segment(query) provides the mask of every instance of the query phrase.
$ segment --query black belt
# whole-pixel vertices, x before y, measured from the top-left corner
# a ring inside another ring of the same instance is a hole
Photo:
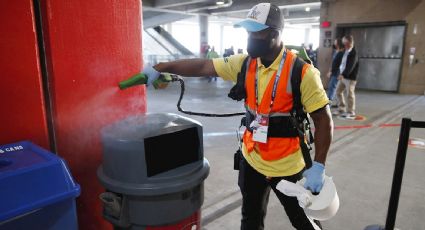
[[[273,116],[269,118],[268,137],[298,137],[298,133],[295,127],[292,125],[290,116]],[[246,116],[242,119],[241,124],[246,126],[246,129],[251,132],[254,131],[250,127],[250,125],[255,118],[255,116],[249,112],[246,112]]]

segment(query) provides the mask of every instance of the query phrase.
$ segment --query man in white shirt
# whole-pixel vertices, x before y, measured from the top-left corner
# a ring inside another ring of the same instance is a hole
[[[343,36],[343,43],[345,47],[345,51],[339,68],[341,73],[338,78],[339,81],[336,94],[338,99],[338,110],[333,113],[333,115],[341,116],[342,118],[351,119],[355,119],[355,91],[356,81],[359,65],[358,56],[354,47],[354,41],[353,36],[349,35]],[[344,95],[344,90],[347,90],[347,100],[348,102],[346,107]]]

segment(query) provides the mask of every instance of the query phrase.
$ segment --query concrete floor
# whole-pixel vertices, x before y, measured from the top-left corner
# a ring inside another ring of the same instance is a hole
[[[402,117],[410,117],[415,120],[425,120],[425,96],[403,95],[379,92],[357,91],[357,113],[366,117],[365,121],[349,121],[334,119],[335,125],[334,139],[327,162],[326,173],[334,178],[337,187],[341,205],[338,213],[334,218],[323,223],[324,229],[334,230],[349,229],[362,229],[369,224],[384,224],[386,216],[396,153],[399,130],[398,126],[381,127],[382,124],[400,124]],[[224,118],[212,118],[189,116],[201,122],[204,127],[204,145],[205,157],[210,161],[211,171],[205,183],[205,201],[203,207],[203,229],[214,230],[239,229],[241,213],[240,212],[241,198],[237,184],[237,171],[233,171],[233,154],[237,147],[236,130],[240,122],[240,117]],[[425,215],[425,149],[409,148],[408,153],[396,226],[401,230],[418,230],[425,229],[422,219]],[[182,103],[184,109],[206,112],[243,112],[243,104],[232,101],[226,96],[233,83],[221,81],[208,83],[206,79],[191,79],[186,79],[186,96]],[[148,112],[166,112],[177,113],[176,104],[181,87],[175,82],[164,90],[148,90]],[[271,194],[266,221],[266,229],[293,229],[274,193]],[[411,130],[411,137],[425,139],[425,130]]]

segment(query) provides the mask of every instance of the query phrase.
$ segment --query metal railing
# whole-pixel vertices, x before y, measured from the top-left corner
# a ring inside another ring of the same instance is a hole
[[[402,183],[403,176],[405,165],[407,151],[409,140],[410,132],[411,128],[425,128],[425,121],[413,121],[409,118],[403,118],[402,121],[397,152],[393,177],[391,192],[385,226],[377,225],[371,225],[366,227],[365,230],[394,230],[396,219],[398,206]]]

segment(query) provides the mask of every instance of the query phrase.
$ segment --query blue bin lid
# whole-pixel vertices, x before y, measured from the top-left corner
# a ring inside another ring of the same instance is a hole
[[[75,183],[63,159],[52,153],[28,141],[24,141],[1,146],[0,147],[0,223],[11,218],[21,215],[57,202],[72,198],[76,198],[80,193],[80,186]]]

